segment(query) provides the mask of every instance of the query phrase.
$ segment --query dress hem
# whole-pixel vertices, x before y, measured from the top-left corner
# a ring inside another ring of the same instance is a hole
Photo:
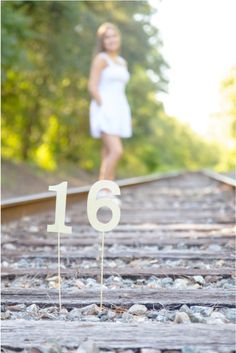
[[[91,137],[95,138],[96,139],[100,139],[102,137],[101,134],[103,132],[106,134],[114,136],[117,136],[121,138],[130,138],[134,135],[133,134],[125,135],[118,134],[116,133],[112,133],[105,131],[104,131],[101,130],[99,135],[95,134],[97,135],[91,133]]]

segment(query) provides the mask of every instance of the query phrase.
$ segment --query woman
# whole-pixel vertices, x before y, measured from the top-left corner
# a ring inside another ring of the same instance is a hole
[[[125,86],[131,76],[127,68],[127,63],[125,59],[119,55],[121,43],[121,35],[119,30],[114,24],[106,22],[101,25],[97,31],[97,44],[94,53],[90,73],[88,88],[92,98],[90,105],[90,129],[91,135],[95,138],[101,138],[102,142],[101,159],[101,163],[99,176],[99,180],[114,180],[116,171],[117,164],[123,154],[123,150],[121,138],[128,138],[132,136],[132,121],[130,108],[125,93]]]

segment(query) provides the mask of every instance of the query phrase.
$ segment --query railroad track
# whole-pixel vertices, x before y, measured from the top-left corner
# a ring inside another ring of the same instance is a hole
[[[62,311],[58,306],[57,249],[57,239],[55,234],[46,232],[47,224],[53,223],[55,198],[52,193],[5,201],[2,206],[2,352],[45,352],[95,352],[92,342],[102,351],[138,353],[177,352],[189,353],[206,352],[233,352],[235,348],[235,262],[235,207],[234,203],[235,181],[207,172],[184,172],[120,181],[122,202],[120,223],[114,230],[106,234],[104,268],[104,311],[99,311],[100,291],[100,234],[89,225],[86,212],[86,198],[89,188],[73,189],[68,192],[66,223],[73,225],[72,235],[61,235]],[[99,210],[99,219],[108,220],[110,215],[104,210]]]

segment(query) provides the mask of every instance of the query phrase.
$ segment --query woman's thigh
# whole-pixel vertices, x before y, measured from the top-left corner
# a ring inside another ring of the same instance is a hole
[[[109,152],[116,151],[121,151],[123,147],[122,146],[122,142],[120,137],[116,135],[112,135],[108,134],[102,132],[101,135],[102,140],[104,144],[105,148],[109,150]]]

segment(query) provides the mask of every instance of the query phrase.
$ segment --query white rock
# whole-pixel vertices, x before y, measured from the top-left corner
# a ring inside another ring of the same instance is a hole
[[[174,322],[177,323],[187,323],[191,322],[191,321],[188,315],[184,312],[176,312],[175,318]]]
[[[75,281],[75,283],[77,287],[77,288],[81,289],[85,287],[85,284],[81,281],[78,279]]]
[[[96,322],[100,321],[99,317],[94,315],[87,315],[83,317],[83,321],[90,322]]]
[[[220,312],[216,311],[215,311],[211,313],[210,318],[215,319],[220,319],[224,321],[228,321],[227,320],[224,314]]]
[[[39,228],[37,226],[33,225],[32,225],[29,227],[29,231],[32,232],[38,232],[39,230]]]
[[[82,343],[80,345],[76,352],[77,353],[99,353],[99,350],[95,343],[94,341],[93,343],[93,341],[89,339],[89,340]]]
[[[108,310],[108,311],[107,315],[109,320],[111,320],[115,318],[116,317],[116,313],[111,310]]]
[[[145,305],[135,304],[134,305],[130,307],[128,311],[130,314],[137,315],[144,315],[147,311],[147,309]]]
[[[189,283],[189,280],[185,279],[176,279],[174,283],[174,287],[179,289],[183,289],[188,287]]]
[[[225,321],[221,319],[215,318],[217,319],[213,318],[209,317],[211,318],[206,318],[207,325],[208,324],[221,324],[225,323]]]
[[[216,244],[211,244],[208,246],[208,250],[211,251],[221,251],[222,249],[220,245]]]
[[[198,276],[193,276],[193,278],[196,283],[203,284],[205,283],[205,279],[200,275],[196,275]]]
[[[10,243],[7,243],[3,245],[3,248],[7,250],[15,250],[16,248],[16,246]]]

